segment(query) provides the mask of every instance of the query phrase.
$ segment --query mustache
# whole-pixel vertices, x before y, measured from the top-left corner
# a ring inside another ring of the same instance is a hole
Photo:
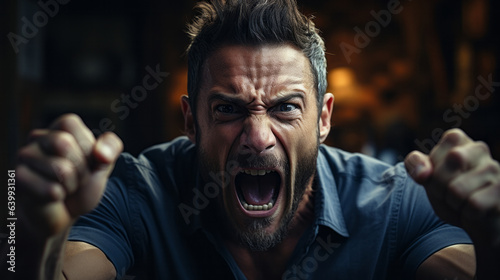
[[[271,167],[275,168],[286,169],[289,165],[287,160],[278,158],[278,156],[273,154],[259,155],[248,153],[249,154],[239,153],[235,160],[239,167],[245,169],[262,169]]]

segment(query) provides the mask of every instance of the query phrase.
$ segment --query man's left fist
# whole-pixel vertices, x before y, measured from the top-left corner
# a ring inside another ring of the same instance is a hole
[[[471,140],[462,130],[453,129],[444,133],[441,139],[428,156],[415,150],[406,157],[405,164],[407,171],[416,182],[424,186],[430,202],[436,214],[444,221],[462,228],[467,232],[476,245],[500,247],[500,164],[492,158],[488,147],[485,143]]]

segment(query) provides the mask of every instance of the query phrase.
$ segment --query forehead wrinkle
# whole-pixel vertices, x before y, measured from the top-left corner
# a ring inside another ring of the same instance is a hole
[[[272,93],[270,89],[274,88],[275,81],[281,73],[281,63],[274,62],[267,57],[263,49],[259,49],[249,55],[244,55],[244,64],[241,66],[243,75],[248,79],[244,79],[245,84],[243,86],[244,93],[250,94],[251,101],[247,104],[259,103],[268,95]]]
[[[243,95],[249,104],[262,100],[267,99],[282,92],[299,91],[309,92],[314,86],[310,65],[306,57],[297,56],[297,50],[290,48],[287,50],[287,55],[283,56],[277,61],[274,52],[269,52],[261,48],[255,48],[240,46],[242,51],[223,47],[214,53],[207,61],[205,76],[207,83],[211,82],[211,88],[215,87],[221,89],[225,92],[239,95]],[[246,52],[246,50],[251,50],[251,52]]]

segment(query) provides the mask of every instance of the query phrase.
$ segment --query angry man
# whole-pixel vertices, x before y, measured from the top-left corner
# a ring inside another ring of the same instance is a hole
[[[324,45],[312,21],[299,12],[295,0],[240,1],[228,0],[197,4],[200,14],[189,26],[191,41],[188,51],[188,95],[181,100],[186,136],[148,149],[136,158],[121,153],[122,143],[115,134],[105,133],[96,139],[76,115],[63,115],[48,128],[33,131],[28,144],[20,150],[16,177],[23,194],[23,228],[37,238],[18,240],[27,244],[18,266],[33,268],[24,272],[31,279],[156,279],[442,279],[500,279],[500,166],[491,157],[485,144],[473,141],[460,130],[449,130],[429,155],[413,151],[402,164],[391,166],[359,154],[352,154],[321,144],[329,133],[334,97],[326,91],[326,63]]]

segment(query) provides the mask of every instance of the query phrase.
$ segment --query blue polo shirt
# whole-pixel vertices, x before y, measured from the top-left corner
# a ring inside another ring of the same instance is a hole
[[[319,150],[314,201],[315,205],[315,219],[299,241],[281,279],[413,279],[418,266],[429,256],[445,247],[456,244],[471,244],[470,239],[462,229],[443,223],[434,213],[428,201],[424,189],[409,178],[402,164],[392,166],[359,154],[353,154],[322,145]],[[110,178],[101,202],[95,210],[79,219],[70,232],[69,240],[87,242],[101,249],[116,268],[118,279],[246,279],[229,252],[224,245],[221,237],[213,227],[215,217],[211,213],[218,191],[216,183],[202,184],[198,176],[195,147],[186,137],[180,137],[171,142],[150,148],[136,158],[126,154],[121,155]]]

